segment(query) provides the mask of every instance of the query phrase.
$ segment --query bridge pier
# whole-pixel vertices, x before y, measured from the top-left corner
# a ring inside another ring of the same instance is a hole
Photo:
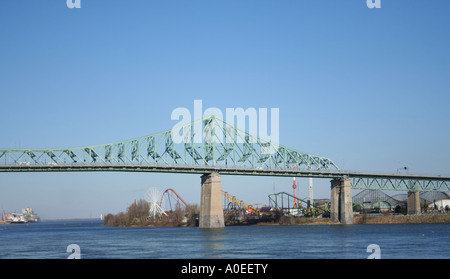
[[[225,226],[224,223],[223,206],[221,190],[220,183],[220,174],[216,173],[211,173],[209,174],[205,174],[201,176],[201,202],[200,206],[199,227],[202,228],[222,228]]]
[[[417,215],[421,213],[419,191],[410,191],[408,192],[407,205],[407,214],[410,215]]]
[[[331,221],[336,222],[338,221],[342,224],[353,224],[353,212],[351,190],[351,179],[332,179],[331,182],[331,206],[330,213]]]

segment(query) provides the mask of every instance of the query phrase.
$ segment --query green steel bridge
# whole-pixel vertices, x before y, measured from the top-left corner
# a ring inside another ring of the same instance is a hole
[[[71,148],[45,149],[0,149],[0,172],[46,172],[107,171],[183,173],[205,174],[214,172],[225,175],[244,175],[327,178],[332,179],[351,179],[351,189],[370,189],[408,191],[427,191],[450,192],[450,177],[401,174],[380,174],[343,171],[330,159],[301,152],[255,136],[213,116],[210,116],[160,133],[124,141],[106,144]]]

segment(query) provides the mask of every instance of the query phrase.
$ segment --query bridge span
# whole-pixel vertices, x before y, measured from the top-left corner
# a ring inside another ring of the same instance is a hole
[[[450,192],[450,177],[446,176],[437,176],[406,174],[372,173],[346,171],[310,170],[288,169],[278,169],[242,167],[223,167],[188,165],[163,165],[141,164],[51,164],[44,165],[40,164],[0,164],[0,172],[81,172],[102,171],[125,172],[148,172],[202,174],[209,173],[217,173],[223,175],[243,175],[285,177],[306,177],[336,179],[351,179],[351,188],[364,190],[369,189],[403,191],[410,191],[414,190],[421,191]]]
[[[368,173],[345,171],[340,170],[334,162],[327,158],[309,154],[285,147],[250,134],[235,127],[218,118],[212,116],[180,126],[175,134],[172,130],[148,136],[107,144],[74,148],[42,149],[0,149],[0,172],[88,172],[93,171],[182,173],[201,174],[202,187],[200,221],[200,226],[204,228],[224,227],[220,182],[220,175],[240,175],[326,178],[331,180],[331,219],[346,224],[352,224],[351,189],[369,189],[403,191],[408,191],[408,213],[413,214],[420,213],[419,191],[450,192],[450,177],[425,175]]]

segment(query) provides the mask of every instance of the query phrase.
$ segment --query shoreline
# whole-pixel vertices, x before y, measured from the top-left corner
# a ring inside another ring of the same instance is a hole
[[[406,224],[404,223],[413,224],[420,224],[443,223],[450,223],[450,214],[423,214],[419,215],[369,215],[355,216],[353,219],[353,224]]]
[[[424,214],[420,215],[361,215],[353,217],[353,224],[420,224],[443,223],[450,223],[450,214]],[[278,225],[340,225],[340,222],[333,222],[328,218],[292,218],[284,223],[278,222],[262,222],[251,225],[271,226]]]
[[[353,217],[353,224],[420,224],[445,223],[450,223],[450,214],[424,214],[420,215],[361,215]],[[238,226],[267,226],[300,225],[342,225],[338,222],[332,222],[330,218],[320,218],[298,217],[290,217],[284,216],[283,220],[275,221],[268,221],[245,223],[226,224],[225,227]],[[143,227],[187,227],[187,224],[175,225],[168,223],[153,224],[142,226]],[[142,227],[139,225],[131,225],[128,227]]]

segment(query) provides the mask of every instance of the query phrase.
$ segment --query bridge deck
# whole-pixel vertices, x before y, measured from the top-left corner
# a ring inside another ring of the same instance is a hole
[[[80,172],[103,171],[126,172],[149,172],[202,174],[215,172],[223,175],[242,175],[265,176],[294,177],[306,177],[336,179],[347,178],[351,178],[352,189],[372,189],[406,191],[429,191],[450,192],[450,177],[446,176],[438,176],[406,174],[370,173],[361,172],[318,170],[277,169],[242,167],[222,167],[206,166],[160,165],[138,164],[81,164],[38,165],[0,165],[0,172]]]

